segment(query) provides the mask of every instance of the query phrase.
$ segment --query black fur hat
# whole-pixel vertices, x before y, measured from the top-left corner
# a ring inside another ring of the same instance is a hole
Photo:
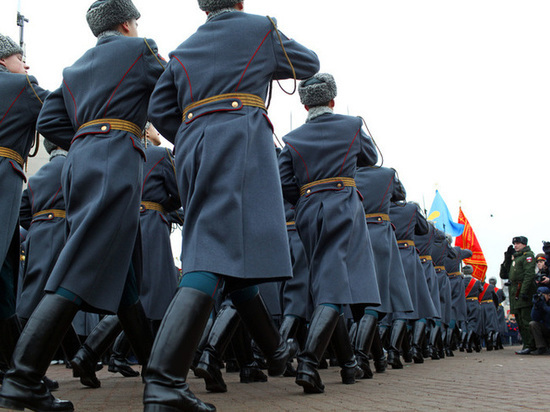
[[[93,3],[87,11],[86,18],[89,26],[95,36],[98,37],[102,32],[113,29],[117,25],[132,19],[139,19],[141,15],[131,0],[98,0]]]
[[[208,12],[212,12],[221,9],[226,8],[230,8],[234,6],[239,3],[241,3],[245,0],[198,0],[198,3],[201,10]]]
[[[319,73],[306,80],[300,81],[298,92],[299,90],[300,99],[302,104],[311,107],[325,105],[337,96],[337,87],[333,76],[326,73]]]

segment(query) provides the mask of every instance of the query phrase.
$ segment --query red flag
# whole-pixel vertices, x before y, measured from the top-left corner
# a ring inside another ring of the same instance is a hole
[[[470,249],[473,253],[472,257],[464,260],[463,262],[473,266],[474,270],[472,277],[484,282],[487,269],[487,264],[481,248],[476,236],[469,222],[466,218],[461,208],[459,208],[458,224],[459,223],[465,224],[464,231],[461,236],[456,237],[455,245],[465,249]]]

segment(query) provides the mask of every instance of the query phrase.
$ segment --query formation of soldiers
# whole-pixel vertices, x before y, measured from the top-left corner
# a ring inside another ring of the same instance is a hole
[[[419,363],[451,356],[458,345],[466,351],[479,350],[481,336],[489,349],[501,347],[496,314],[501,301],[495,286],[464,278],[459,266],[472,252],[451,246],[451,240],[427,221],[417,204],[406,200],[406,192],[394,169],[378,166],[377,146],[363,130],[361,118],[334,114],[337,85],[331,74],[319,73],[318,55],[278,31],[275,20],[245,13],[242,0],[198,0],[208,21],[171,53],[168,63],[158,53],[154,40],[137,37],[137,20],[141,15],[130,0],[97,0],[85,16],[98,43],[63,72],[63,85],[52,93],[39,87],[35,77],[27,75],[21,48],[8,37],[0,36],[0,188],[1,192],[0,257],[3,263],[0,275],[0,349],[4,371],[0,407],[46,411],[73,411],[72,403],[52,396],[56,384],[44,376],[60,344],[71,361],[74,374],[85,386],[100,387],[95,371],[102,354],[113,344],[109,370],[133,377],[138,373],[124,362],[130,347],[143,368],[144,411],[214,411],[215,407],[196,398],[185,381],[190,368],[205,381],[207,391],[226,392],[221,369],[231,346],[237,360],[241,382],[266,382],[263,365],[270,376],[292,376],[306,394],[325,391],[318,370],[331,352],[340,368],[343,384],[374,376],[368,360],[372,359],[376,372],[404,367],[401,361]],[[287,135],[282,151],[276,152],[266,107],[273,79],[301,80],[297,91],[309,115],[305,124]],[[29,180],[21,198],[25,166],[37,130],[44,137],[51,161]],[[79,341],[71,324],[78,310],[107,314],[83,343]],[[171,223],[182,224],[182,279],[178,286],[169,241]],[[21,284],[17,285],[20,243],[19,221],[28,230]],[[154,127],[174,145],[174,154],[155,146]]]

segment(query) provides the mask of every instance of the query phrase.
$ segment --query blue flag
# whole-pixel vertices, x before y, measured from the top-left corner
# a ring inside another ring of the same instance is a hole
[[[454,237],[459,236],[463,233],[464,229],[464,225],[456,222],[452,221],[450,213],[447,206],[437,189],[436,194],[430,209],[428,217],[428,220],[435,222],[435,227],[440,230],[453,236]]]

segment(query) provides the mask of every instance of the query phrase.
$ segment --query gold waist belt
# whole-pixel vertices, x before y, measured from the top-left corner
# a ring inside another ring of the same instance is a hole
[[[398,245],[404,245],[405,247],[412,246],[410,247],[415,247],[415,245],[414,241],[410,240],[399,240],[397,241]]]
[[[461,275],[461,272],[452,272],[447,274],[449,275],[447,276],[457,276]]]
[[[304,185],[300,188],[300,195],[302,196],[310,193],[311,192],[310,188],[319,185],[327,183],[338,182],[337,186],[338,188],[343,187],[356,187],[356,184],[354,178],[344,177],[336,177],[332,178],[323,179],[311,182]]]
[[[0,157],[3,157],[16,161],[22,168],[24,164],[24,161],[21,155],[15,151],[11,149],[2,147],[0,147]]]
[[[142,132],[141,128],[135,124],[125,120],[104,118],[106,119],[97,119],[86,123],[80,126],[78,130],[80,130],[85,127],[91,126],[108,123],[111,129],[115,130],[119,130],[128,132],[141,139]],[[101,129],[103,131],[107,131],[107,126],[104,125]]]
[[[153,202],[146,201],[142,201],[141,204],[140,210],[142,211],[147,210],[154,210],[159,212],[163,214],[167,213],[166,212],[164,208],[161,204]]]
[[[226,100],[235,99],[235,101],[231,102],[231,108],[237,109],[239,105],[257,107],[266,110],[265,103],[263,99],[258,96],[252,94],[242,93],[229,93],[225,94],[218,95],[195,102],[189,105],[185,108],[183,112],[182,121],[188,120],[192,119],[195,115],[190,111],[200,106],[207,104],[221,101]]]
[[[493,303],[495,302],[491,299],[485,299],[487,300],[483,300],[479,303],[490,303],[488,302]]]
[[[420,259],[424,259],[428,261],[432,261],[432,259],[431,255],[424,255],[420,256]]]
[[[390,221],[390,219],[389,215],[386,214],[372,213],[370,214],[365,214],[365,218],[377,218],[378,221]]]
[[[288,221],[290,222],[286,222],[286,226],[290,226],[295,225],[295,221]]]
[[[33,217],[34,218],[45,215],[49,215],[46,217],[51,218],[58,217],[65,218],[66,214],[65,210],[55,209],[47,209],[41,211],[34,214]]]
[[[473,300],[471,301],[476,300],[477,302],[478,298],[479,297],[467,297],[466,300]]]
[[[440,270],[445,270],[445,266],[435,266],[435,269]]]

